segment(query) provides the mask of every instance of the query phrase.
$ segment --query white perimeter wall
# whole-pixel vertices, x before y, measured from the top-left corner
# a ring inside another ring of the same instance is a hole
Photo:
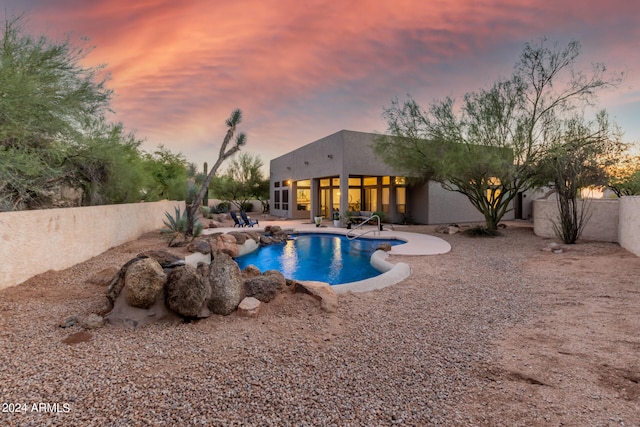
[[[176,205],[184,211],[185,203],[174,201],[157,202],[26,211],[0,213],[0,289],[19,284],[33,276],[49,270],[62,270],[89,259],[113,247],[138,238],[144,233],[162,228],[166,211],[173,215]]]
[[[619,222],[619,243],[624,248],[638,256],[640,256],[640,196],[627,196],[620,199]]]

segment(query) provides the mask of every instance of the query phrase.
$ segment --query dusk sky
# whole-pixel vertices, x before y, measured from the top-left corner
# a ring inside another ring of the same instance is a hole
[[[203,161],[214,162],[226,129],[224,122],[234,108],[241,108],[245,118],[239,129],[249,136],[244,151],[260,156],[267,168],[271,159],[342,129],[385,132],[387,126],[380,114],[395,96],[404,99],[408,93],[423,106],[447,96],[460,99],[466,92],[488,87],[499,78],[510,76],[525,42],[536,42],[542,37],[564,45],[573,39],[582,42],[581,68],[589,71],[591,62],[603,62],[611,72],[627,74],[622,86],[599,93],[599,107],[607,109],[624,131],[626,142],[640,141],[640,3],[634,0],[549,0],[387,0],[226,0],[0,0],[0,13],[13,17],[25,14],[27,32],[57,39],[87,37],[95,48],[83,63],[87,65],[106,64],[111,76],[108,86],[116,91],[112,104],[116,120],[145,140],[142,149],[152,152],[160,143],[202,168]]]

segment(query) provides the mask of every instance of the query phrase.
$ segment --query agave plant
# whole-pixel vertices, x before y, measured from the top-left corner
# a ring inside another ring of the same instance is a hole
[[[180,246],[186,243],[187,239],[186,233],[188,224],[187,211],[182,212],[179,206],[175,208],[173,217],[169,212],[165,212],[166,219],[162,221],[166,228],[161,228],[161,233],[164,234],[170,247],[176,246]],[[202,231],[202,225],[198,220],[194,225],[193,237],[196,237],[200,235]]]

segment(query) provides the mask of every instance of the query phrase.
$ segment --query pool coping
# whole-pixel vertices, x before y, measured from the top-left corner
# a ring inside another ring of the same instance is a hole
[[[405,241],[405,243],[392,246],[389,252],[378,250],[371,257],[371,264],[382,273],[375,277],[360,281],[340,284],[330,286],[338,295],[349,292],[367,292],[388,287],[398,283],[409,277],[412,272],[410,266],[402,262],[392,263],[386,260],[391,255],[435,255],[447,253],[451,250],[450,244],[442,239],[431,235],[383,229],[382,231],[376,231],[374,226],[361,229],[370,233],[358,238],[388,239],[397,239]],[[281,221],[264,221],[265,225],[277,225],[287,232],[298,233],[347,234],[352,230],[335,227],[325,226],[317,227],[313,224],[305,222]],[[251,230],[251,228],[228,228],[205,229],[203,234],[210,234],[221,232]],[[264,229],[263,225],[260,229]]]

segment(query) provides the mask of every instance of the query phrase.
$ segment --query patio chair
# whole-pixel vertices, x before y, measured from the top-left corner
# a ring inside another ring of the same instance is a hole
[[[242,211],[240,213],[242,219],[247,226],[252,227],[255,225],[259,225],[259,221],[257,220],[252,220],[247,216],[246,212]]]
[[[238,218],[235,212],[231,211],[229,211],[229,213],[234,222],[234,229],[237,225],[237,227],[243,227],[247,224],[244,221],[244,220]]]

